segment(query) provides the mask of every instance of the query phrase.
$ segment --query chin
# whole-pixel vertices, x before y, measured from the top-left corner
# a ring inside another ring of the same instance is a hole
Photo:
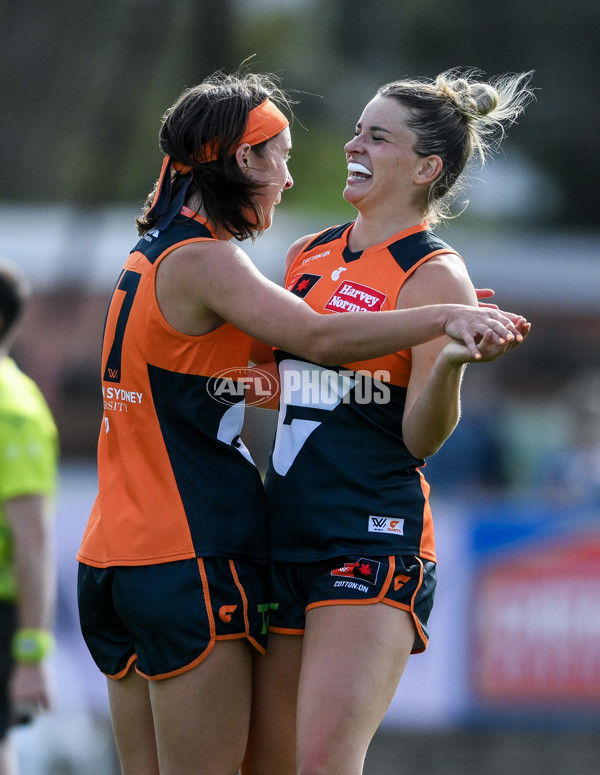
[[[356,191],[354,191],[351,187],[347,185],[344,190],[342,195],[345,200],[352,205],[356,207],[359,200],[360,202],[360,196],[358,196]]]

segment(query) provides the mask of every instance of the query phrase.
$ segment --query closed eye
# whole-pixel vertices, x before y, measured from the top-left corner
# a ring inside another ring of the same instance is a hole
[[[382,128],[378,127],[370,127],[371,135],[371,139],[377,142],[381,141],[382,142],[387,142],[387,138],[383,137],[378,134],[373,134],[373,130],[383,131],[387,134],[392,134],[386,130]],[[362,130],[361,126],[359,124],[354,131],[353,135],[355,138],[361,134]]]

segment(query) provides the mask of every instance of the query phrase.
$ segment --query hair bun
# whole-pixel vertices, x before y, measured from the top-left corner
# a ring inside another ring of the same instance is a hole
[[[498,94],[495,88],[487,83],[479,82],[470,82],[465,78],[448,79],[443,77],[438,79],[438,87],[455,105],[467,118],[474,118],[487,115],[493,111],[498,105]]]
[[[489,84],[480,82],[469,85],[469,90],[470,96],[476,107],[476,110],[479,115],[486,115],[493,111],[498,105],[498,94],[495,88]]]

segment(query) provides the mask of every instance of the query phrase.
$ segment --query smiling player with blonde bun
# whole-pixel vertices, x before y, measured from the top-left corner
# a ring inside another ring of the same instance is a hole
[[[251,733],[243,775],[360,775],[369,744],[393,697],[410,654],[427,648],[427,626],[436,584],[436,560],[429,488],[421,469],[426,458],[436,452],[452,432],[460,416],[460,387],[466,363],[496,360],[519,344],[530,329],[522,320],[519,339],[502,342],[481,339],[477,359],[466,345],[443,337],[382,356],[341,360],[325,368],[280,347],[275,353],[283,388],[276,438],[265,481],[271,529],[271,609],[269,647],[265,659],[257,660]],[[473,156],[482,159],[496,147],[531,97],[528,74],[501,77],[486,83],[474,72],[450,71],[433,80],[402,80],[382,86],[362,112],[353,138],[345,145],[348,173],[343,197],[359,211],[355,221],[298,239],[288,253],[286,287],[324,317],[344,318],[354,310],[405,311],[439,303],[477,304],[477,297],[462,258],[430,229],[448,214],[449,199],[462,183],[461,173]]]

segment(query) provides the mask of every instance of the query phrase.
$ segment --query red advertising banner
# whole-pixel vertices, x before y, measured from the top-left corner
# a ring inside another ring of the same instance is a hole
[[[473,589],[473,657],[471,668],[473,686],[483,705],[496,707],[506,705],[525,707],[552,704],[553,712],[559,708],[600,706],[600,532],[577,536],[565,536],[559,541],[528,542],[529,549],[524,551],[522,545],[499,558],[488,558],[476,576]]]

